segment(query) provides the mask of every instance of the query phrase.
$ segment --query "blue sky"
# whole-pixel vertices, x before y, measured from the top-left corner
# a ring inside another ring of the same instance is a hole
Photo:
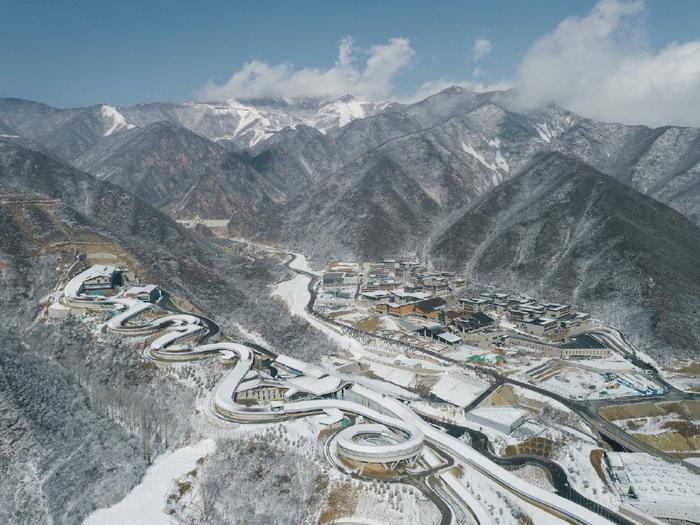
[[[186,1],[0,1],[0,95],[33,99],[59,106],[83,105],[101,102],[123,105],[147,101],[182,101],[230,91],[202,91],[207,81],[223,87],[232,75],[253,59],[272,65],[287,64],[286,75],[298,68],[331,68],[338,59],[338,42],[351,35],[360,74],[372,47],[400,37],[409,41],[410,53],[387,81],[391,84],[367,93],[396,97],[407,96],[428,82],[469,80],[487,85],[514,82],[526,53],[538,38],[554,30],[566,16],[586,17],[597,3],[590,0],[543,0],[484,2],[444,1],[422,2],[405,0],[401,2],[361,1],[250,2]],[[694,0],[651,0],[635,16],[638,24],[644,24],[646,45],[657,51],[674,42],[696,41],[700,38],[700,4]],[[476,62],[471,50],[476,38],[491,41],[491,51]]]

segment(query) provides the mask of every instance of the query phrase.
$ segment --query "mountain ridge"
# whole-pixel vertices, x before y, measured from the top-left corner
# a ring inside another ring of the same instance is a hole
[[[694,320],[700,308],[700,268],[696,263],[700,250],[700,229],[676,211],[578,160],[556,152],[538,156],[516,176],[487,193],[437,238],[430,251],[436,264],[466,273],[479,281],[511,289],[520,289],[555,301],[572,302],[591,310],[598,318],[620,327],[642,348],[661,360],[670,355],[690,355],[700,341],[700,333]]]

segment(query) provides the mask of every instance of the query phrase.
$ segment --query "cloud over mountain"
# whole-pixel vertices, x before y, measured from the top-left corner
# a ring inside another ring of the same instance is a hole
[[[295,97],[302,96],[330,96],[345,92],[352,93],[370,100],[384,99],[390,96],[393,77],[409,65],[414,54],[409,39],[400,37],[393,38],[384,44],[375,44],[369,48],[367,60],[361,65],[357,56],[359,51],[354,44],[352,37],[345,37],[339,43],[338,58],[334,65],[328,69],[312,68],[295,68],[292,63],[272,64],[259,60],[248,62],[223,85],[219,85],[211,81],[200,91],[199,98],[206,100],[222,100],[230,98],[249,98],[273,96]]]
[[[476,92],[513,89],[509,100],[515,111],[535,109],[554,102],[581,115],[599,120],[656,127],[665,125],[700,126],[700,40],[671,43],[660,49],[653,48],[647,36],[647,3],[643,0],[600,0],[586,16],[565,18],[556,27],[533,42],[512,75],[486,71],[481,66],[493,48],[493,41],[482,37],[475,39],[471,48],[472,59],[478,65],[470,74],[465,70],[425,81],[413,88],[396,86],[397,75],[412,65],[415,52],[408,37],[397,37],[365,49],[358,48],[349,35],[339,42],[337,61],[328,68],[296,67],[291,63],[272,64],[263,60],[253,60],[246,63],[223,84],[210,81],[199,91],[198,97],[203,100],[241,99],[273,96],[294,97],[332,96],[341,93],[351,93],[368,100],[394,100],[413,102],[434,94],[452,85],[457,85]]]
[[[700,40],[671,44],[659,50],[652,49],[647,39],[644,18],[647,3],[640,1],[601,0],[586,17],[567,17],[552,31],[539,38],[529,49],[519,65],[512,104],[518,109],[529,109],[554,101],[567,108],[583,115],[601,120],[654,126],[673,125],[700,126]]]

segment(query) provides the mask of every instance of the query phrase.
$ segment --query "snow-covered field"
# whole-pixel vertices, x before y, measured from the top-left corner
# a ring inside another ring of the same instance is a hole
[[[302,317],[309,317],[305,309],[310,297],[308,289],[309,278],[301,274],[296,274],[292,279],[279,283],[273,287],[273,295],[282,299],[285,303],[292,314]]]
[[[470,377],[465,375],[445,374],[440,379],[436,385],[430,390],[434,395],[459,407],[464,407],[470,403],[480,395],[489,385],[488,383],[475,377]]]
[[[100,509],[90,514],[84,523],[88,525],[169,525],[171,521],[164,511],[167,498],[174,488],[174,482],[179,478],[196,467],[197,460],[212,453],[216,447],[215,441],[211,439],[205,439],[193,445],[184,447],[172,452],[168,452],[157,458],[153,465],[148,469],[142,481],[122,500],[116,504],[106,509]]]
[[[291,279],[277,284],[273,286],[272,295],[283,300],[292,314],[304,318],[313,326],[325,334],[339,346],[344,349],[360,348],[363,346],[354,339],[342,333],[336,328],[328,325],[311,316],[306,310],[310,295],[308,289],[308,285],[310,278],[304,275],[298,274]]]
[[[556,375],[536,384],[541,387],[573,399],[590,399],[613,398],[638,395],[637,391],[614,380],[608,381],[598,372],[567,366],[559,370]],[[640,379],[646,379],[635,374]],[[633,376],[629,373],[625,374]]]
[[[617,492],[611,489],[600,479],[591,462],[591,452],[599,448],[597,445],[587,442],[570,440],[564,442],[553,458],[559,464],[565,469],[570,485],[579,492],[588,498],[612,509],[617,509],[622,502]]]
[[[377,363],[370,363],[370,370],[376,375],[385,380],[403,387],[411,387],[415,381],[415,373],[390,366]]]

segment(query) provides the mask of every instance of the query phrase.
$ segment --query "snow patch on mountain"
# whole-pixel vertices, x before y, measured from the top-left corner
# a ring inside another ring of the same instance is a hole
[[[89,515],[85,522],[89,525],[120,525],[126,523],[137,525],[149,525],[158,524],[167,525],[172,523],[164,509],[168,495],[174,488],[174,481],[197,467],[197,460],[213,453],[216,448],[216,442],[211,439],[205,439],[193,445],[184,447],[160,456],[148,470],[142,482],[138,485],[121,501],[111,507],[98,510]]]
[[[115,108],[111,106],[102,105],[100,110],[102,116],[105,121],[105,126],[108,126],[102,136],[108,136],[118,131],[130,129],[136,127],[132,124],[127,122],[126,118]]]
[[[462,147],[465,152],[477,160],[485,167],[493,171],[499,171],[508,172],[510,171],[510,167],[508,163],[501,153],[500,148],[495,151],[494,163],[487,161],[485,157],[474,149],[470,142],[462,142]],[[500,144],[500,142],[497,138],[492,144]]]
[[[362,119],[375,114],[382,105],[368,102],[353,96],[348,95],[331,102],[323,105],[311,120],[310,125],[312,125],[324,133],[330,129],[345,126],[354,120]]]
[[[548,123],[539,123],[534,125],[541,139],[549,144],[554,137],[553,132],[549,129]]]
[[[501,153],[500,149],[499,148],[496,152],[495,160],[496,166],[500,169],[505,172],[509,172],[510,171],[510,167],[508,163]]]

